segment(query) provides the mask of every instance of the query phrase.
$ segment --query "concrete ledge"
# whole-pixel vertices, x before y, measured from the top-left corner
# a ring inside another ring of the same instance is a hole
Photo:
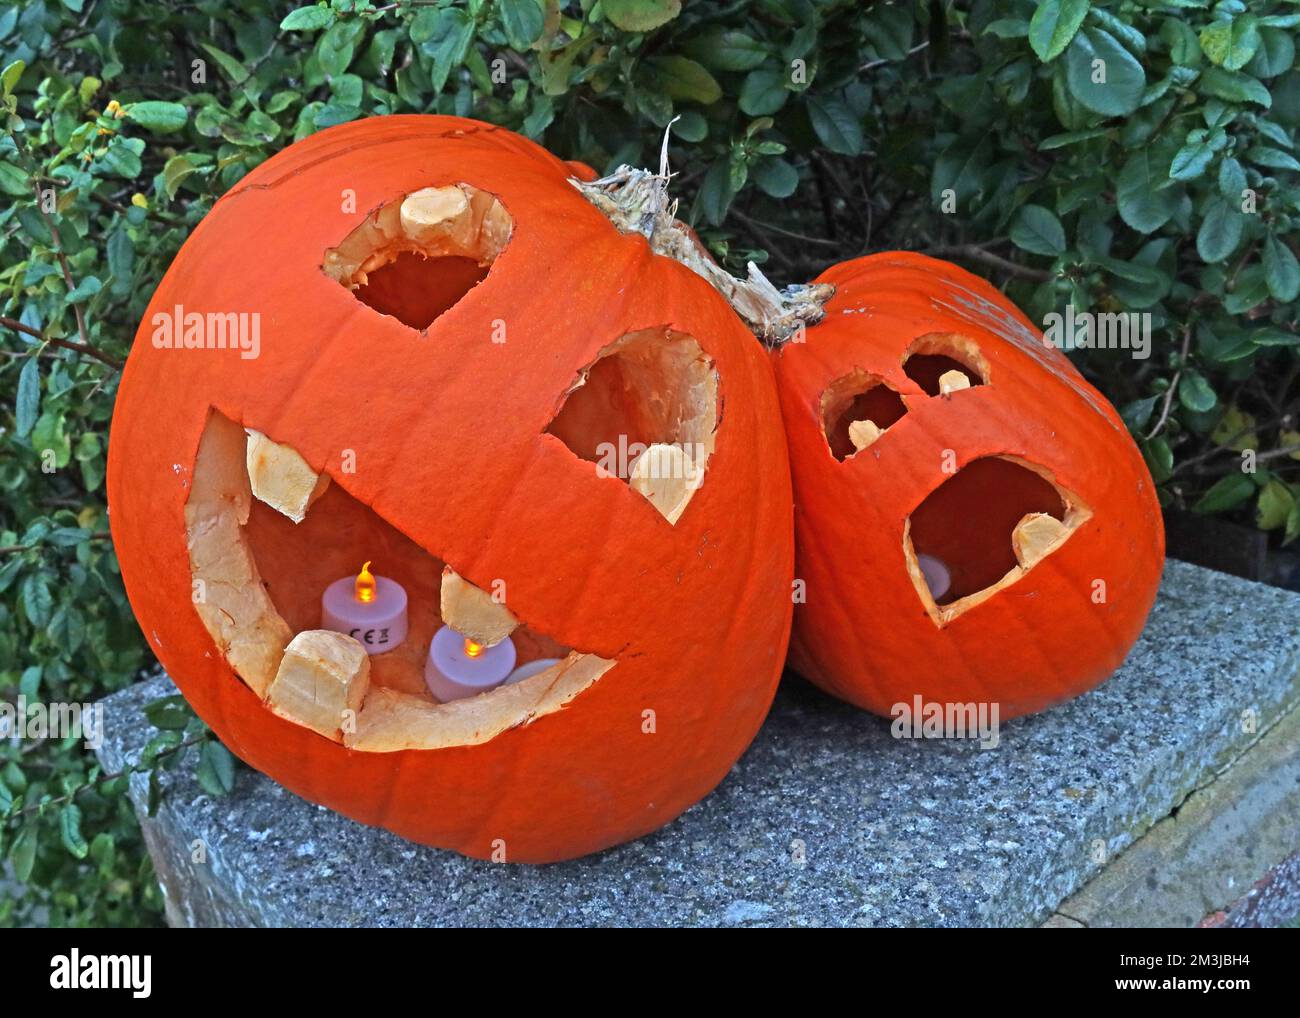
[[[303,802],[261,775],[241,769],[234,795],[215,802],[200,792],[184,767],[167,781],[168,796],[157,817],[143,821],[175,925],[1024,925],[1040,923],[1135,839],[1231,764],[1294,705],[1300,692],[1300,596],[1171,561],[1147,631],[1120,672],[1096,692],[1042,715],[1006,724],[997,750],[981,751],[974,743],[894,741],[887,723],[832,701],[797,680],[788,680],[755,744],[716,792],[656,835],[585,860],[543,867],[497,866],[411,845]],[[161,678],[108,697],[104,765],[115,771],[134,758],[150,733],[140,708],[173,688]],[[132,784],[138,808],[145,800],[143,777]]]
[[[1192,794],[1092,881],[1059,906],[1057,918],[1085,926],[1192,927],[1211,913],[1219,913],[1215,924],[1248,914],[1256,924],[1284,921],[1300,914],[1300,856],[1294,855],[1300,847],[1300,710],[1292,710],[1223,774]],[[1266,910],[1258,903],[1266,896],[1270,906]],[[1249,892],[1250,902],[1235,903]]]

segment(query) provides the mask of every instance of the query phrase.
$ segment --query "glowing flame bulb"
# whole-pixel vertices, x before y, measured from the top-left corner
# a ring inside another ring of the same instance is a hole
[[[464,640],[464,650],[467,657],[472,658],[477,658],[485,649],[483,645],[468,638]]]
[[[369,603],[375,601],[377,586],[375,578],[369,569],[370,561],[365,561],[355,581],[355,597],[358,602]]]

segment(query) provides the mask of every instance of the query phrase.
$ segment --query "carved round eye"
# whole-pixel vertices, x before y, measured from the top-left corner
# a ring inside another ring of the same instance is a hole
[[[647,499],[670,523],[676,523],[703,482],[719,424],[718,376],[710,359],[692,336],[665,329],[647,329],[625,335],[601,351],[597,359],[583,369],[568,390],[559,411],[546,430],[580,458],[595,463],[601,476],[621,479]]]

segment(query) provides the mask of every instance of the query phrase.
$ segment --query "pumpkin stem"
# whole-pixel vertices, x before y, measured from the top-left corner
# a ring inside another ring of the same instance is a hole
[[[590,182],[569,181],[622,232],[642,234],[656,254],[672,258],[699,274],[719,292],[761,341],[775,349],[824,317],[824,305],[836,291],[831,284],[801,284],[778,289],[751,260],[747,267],[747,279],[737,278],[718,265],[697,238],[693,230],[676,219],[677,200],[669,196],[668,185],[671,178],[667,162],[667,132],[665,136],[659,174],[623,165],[612,174]]]

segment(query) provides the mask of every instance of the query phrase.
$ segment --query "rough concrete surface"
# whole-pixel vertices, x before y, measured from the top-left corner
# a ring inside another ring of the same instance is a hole
[[[1060,905],[1057,914],[1087,927],[1107,926],[1190,927],[1242,897],[1263,874],[1277,868],[1300,847],[1300,710],[1292,710],[1220,777],[1194,792],[1092,881]],[[1268,895],[1275,902],[1269,914],[1287,907],[1277,893],[1284,886],[1275,880]],[[1299,898],[1293,899],[1286,919],[1300,914]],[[1250,914],[1261,919],[1265,913],[1253,907]],[[1264,888],[1254,889],[1254,901],[1263,896]]]
[[[259,774],[241,768],[233,795],[215,801],[200,792],[184,767],[168,778],[168,797],[158,816],[144,822],[175,923],[262,925],[1024,925],[1040,923],[1123,849],[1242,754],[1294,704],[1300,691],[1300,596],[1171,561],[1147,629],[1120,672],[1096,691],[1044,714],[1004,724],[998,749],[982,751],[973,742],[894,740],[888,723],[830,699],[789,677],[762,732],[719,789],[659,833],[586,859],[543,867],[490,864],[407,843],[309,804]],[[160,678],[108,697],[104,763],[114,771],[134,758],[150,733],[140,708],[173,688]],[[132,783],[138,805],[146,792],[142,775]]]

